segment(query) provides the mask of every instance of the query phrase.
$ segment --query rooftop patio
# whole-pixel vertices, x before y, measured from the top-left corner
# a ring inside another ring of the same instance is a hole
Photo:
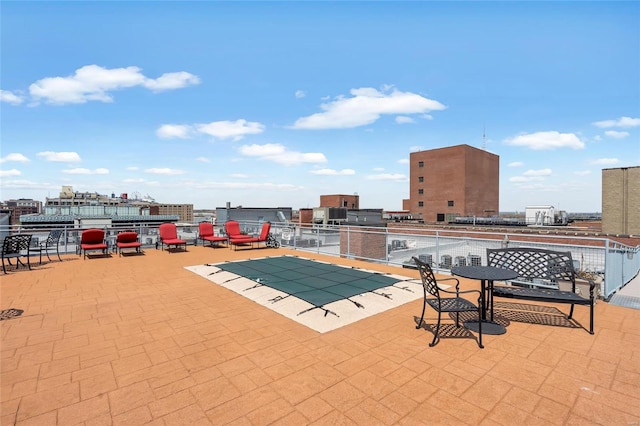
[[[485,349],[479,349],[472,333],[443,338],[434,348],[427,347],[433,336],[429,330],[414,328],[423,304],[419,299],[327,333],[319,333],[186,270],[185,266],[265,256],[296,255],[418,278],[418,271],[285,249],[235,250],[188,246],[188,252],[171,253],[147,248],[144,255],[85,259],[72,255],[63,256],[63,262],[51,262],[2,276],[0,309],[24,309],[23,315],[0,322],[2,348],[1,375],[1,424],[127,424],[181,425],[186,424],[488,424],[601,424],[636,425],[640,423],[640,311],[598,301],[595,313],[595,335],[565,324],[547,325],[510,320],[506,335],[483,335]],[[574,316],[579,325],[588,326],[588,307],[576,306]],[[461,279],[463,289],[478,288],[478,282]],[[436,312],[427,310],[427,323],[434,323]],[[569,307],[558,304],[557,308],[566,313]]]

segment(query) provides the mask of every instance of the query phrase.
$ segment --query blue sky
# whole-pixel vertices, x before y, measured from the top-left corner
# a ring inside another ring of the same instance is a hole
[[[193,203],[196,209],[242,205],[248,207],[316,207],[322,194],[360,194],[360,207],[400,210],[409,193],[409,152],[463,144],[485,149],[500,156],[500,211],[523,211],[527,205],[549,204],[570,212],[601,212],[601,169],[640,165],[640,2],[208,2],[56,2],[2,1],[1,8],[0,117],[1,199],[57,197],[62,185],[72,185],[76,191],[149,195],[162,203]]]

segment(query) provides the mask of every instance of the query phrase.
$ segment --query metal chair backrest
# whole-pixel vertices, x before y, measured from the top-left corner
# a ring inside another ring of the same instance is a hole
[[[28,251],[29,249],[32,236],[31,234],[18,234],[14,235],[10,235],[5,237],[3,242],[2,253],[3,256],[20,254],[23,251]]]
[[[440,296],[438,284],[432,269],[429,264],[423,262],[417,258],[413,256],[413,260],[417,266],[420,274],[424,290],[426,295],[427,293],[440,299]]]
[[[519,275],[518,279],[545,279],[553,282],[557,282],[561,280],[570,281],[575,287],[575,271],[571,254],[570,252],[562,252],[544,249],[528,248],[517,248],[487,249],[487,253],[488,265],[515,270]]]
[[[50,247],[57,246],[62,235],[64,231],[65,230],[59,229],[55,230],[50,231],[45,242],[45,247]]]

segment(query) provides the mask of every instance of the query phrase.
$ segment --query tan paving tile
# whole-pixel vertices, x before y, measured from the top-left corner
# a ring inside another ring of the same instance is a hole
[[[73,424],[90,421],[92,419],[109,413],[110,412],[108,395],[103,394],[92,398],[84,400],[74,404],[60,408],[58,411],[58,417],[57,421],[61,424]]]
[[[282,398],[279,398],[260,407],[245,415],[252,425],[284,424],[285,424],[283,418],[295,412],[294,407],[289,402]]]
[[[17,414],[17,421],[22,421],[57,409],[63,407],[80,402],[79,387],[78,383],[72,383],[55,388],[23,396]]]
[[[300,254],[286,250],[235,251],[190,247],[186,254],[147,250],[146,256],[83,260],[73,256],[26,273],[3,275],[0,307],[25,309],[25,316],[0,322],[1,424],[147,424],[151,425],[216,424],[400,424],[539,425],[558,424],[640,424],[640,311],[613,306],[599,300],[596,309],[596,335],[590,336],[585,330],[512,322],[503,336],[486,336],[483,351],[470,339],[444,339],[434,348],[427,347],[433,335],[424,329],[416,331],[414,319],[423,306],[419,300],[325,334],[314,332],[186,270],[184,266],[265,255]],[[407,275],[414,271],[318,255],[319,259]],[[587,324],[588,310],[576,308],[576,320]],[[462,280],[462,286],[476,284]]]

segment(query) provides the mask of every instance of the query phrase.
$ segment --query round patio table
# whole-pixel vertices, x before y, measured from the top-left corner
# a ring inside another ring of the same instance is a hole
[[[493,320],[493,298],[492,294],[494,281],[503,281],[517,278],[519,274],[514,270],[489,266],[483,266],[476,265],[472,266],[459,266],[451,268],[452,274],[465,278],[473,279],[481,281],[481,289],[482,317],[477,320],[471,320],[464,323],[465,327],[473,331],[478,332],[479,322],[482,321],[482,329],[483,333],[497,335],[506,333],[506,328]],[[488,292],[490,319],[487,319],[487,305],[485,302],[487,289]]]

